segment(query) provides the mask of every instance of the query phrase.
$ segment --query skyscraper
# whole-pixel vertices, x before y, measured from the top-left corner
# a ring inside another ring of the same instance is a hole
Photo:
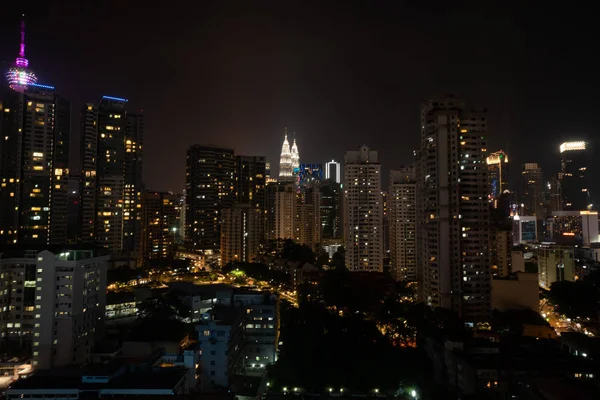
[[[390,256],[391,272],[394,279],[399,280],[416,281],[416,220],[417,216],[416,207],[416,178],[415,165],[396,170],[390,171],[389,194],[389,202]]]
[[[332,161],[326,163],[325,166],[325,179],[329,179],[332,180],[337,183],[341,183],[341,168],[340,163],[334,161],[334,160],[330,160]]]
[[[324,180],[323,173],[323,164],[309,164],[301,163],[298,169],[298,180],[300,185],[311,184],[315,184],[320,182]]]
[[[321,223],[321,235],[322,239],[341,239],[343,231],[343,207],[342,203],[343,195],[343,191],[340,183],[338,183],[334,180],[326,180],[319,185],[319,189],[321,193],[321,209],[320,213]]]
[[[361,146],[358,151],[347,151],[345,157],[344,200],[344,234],[346,246],[346,266],[352,271],[360,271],[383,272],[383,248],[381,182],[381,165],[379,164],[377,152],[366,146]]]
[[[300,187],[296,196],[296,214],[294,224],[294,239],[296,243],[306,245],[316,250],[321,241],[320,215],[321,197],[319,190],[314,185]]]
[[[421,105],[421,145],[418,154],[417,173],[417,275],[420,300],[424,301],[433,306],[452,309],[462,316],[467,323],[488,319],[490,315],[490,266],[488,250],[489,242],[489,210],[487,197],[489,192],[486,161],[486,147],[487,121],[485,111],[467,111],[463,100],[452,97],[437,97]]]
[[[235,157],[236,165],[235,179],[236,201],[239,204],[248,204],[253,207],[264,211],[265,207],[266,168],[266,158],[262,156],[242,156],[240,155]]]
[[[125,138],[125,179],[123,205],[123,250],[139,253],[142,214],[141,205],[141,196],[143,188],[142,178],[143,150],[144,116],[140,114],[127,113],[126,117]]]
[[[578,141],[574,142],[565,142],[560,145],[561,161],[561,171],[559,175],[563,210],[571,210],[578,211],[587,210],[590,203],[590,199],[588,175],[588,158],[587,143],[583,141]]]
[[[187,154],[186,179],[186,200],[187,204],[186,227],[186,240],[194,249],[216,251],[220,250],[220,225],[222,209],[232,207],[235,201],[235,159],[233,150],[219,147],[195,145],[188,149]]]
[[[508,157],[504,151],[500,150],[489,155],[486,159],[488,169],[489,191],[489,199],[494,203],[505,190],[508,190]],[[498,204],[493,204],[495,208]]]
[[[220,253],[221,259],[221,267],[233,262],[252,262],[262,241],[264,220],[262,210],[245,203],[238,204],[230,208],[223,209],[221,217],[221,249]]]
[[[300,160],[299,162],[300,158],[298,148],[295,137],[294,136],[293,143],[291,149],[291,160],[292,174],[295,176],[299,174]]]
[[[284,139],[283,143],[280,157],[279,172],[279,181],[292,181],[293,177],[292,154],[290,148],[287,136],[287,128],[285,128]]]
[[[142,193],[141,200],[141,258],[145,260],[163,258],[167,257],[177,240],[180,223],[181,214],[179,208],[180,200],[181,196],[168,192],[150,192],[146,191]]]
[[[274,239],[294,239],[295,237],[297,198],[296,188],[294,184],[279,184],[277,189],[274,193]]]
[[[70,103],[56,94],[53,86],[37,84],[35,74],[28,69],[29,61],[25,59],[24,24],[22,24],[20,53],[15,63],[6,74],[7,79],[0,84],[2,96],[0,100],[0,131],[3,138],[0,142],[0,245],[18,243],[30,245],[42,245],[67,242],[67,214],[68,166],[70,127]]]
[[[522,191],[521,189],[523,209],[522,215],[532,216],[536,216],[538,220],[543,220],[545,217],[545,211],[543,195],[543,179],[541,167],[536,163],[527,163],[523,165],[522,176]]]

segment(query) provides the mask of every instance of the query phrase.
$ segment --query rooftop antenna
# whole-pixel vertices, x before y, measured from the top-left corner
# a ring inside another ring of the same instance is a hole
[[[16,65],[20,67],[27,68],[28,66],[28,61],[25,57],[25,22],[24,17],[25,19],[25,14],[22,14],[22,18],[20,26],[20,32],[21,36],[20,45],[19,56],[16,60]]]

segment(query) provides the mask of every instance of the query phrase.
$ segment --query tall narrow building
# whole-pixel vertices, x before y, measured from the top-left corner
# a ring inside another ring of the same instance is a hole
[[[98,246],[107,248],[112,253],[130,252],[138,253],[139,249],[141,222],[141,212],[143,119],[141,115],[128,114],[126,109],[127,99],[109,96],[104,96],[98,105],[89,103],[84,106],[81,117],[81,142],[80,239],[81,243],[93,243]]]
[[[299,152],[295,137],[294,136],[293,143],[291,149],[291,162],[292,172],[295,177],[299,174],[300,164],[300,159]]]
[[[294,230],[295,232],[294,239],[296,243],[308,246],[316,251],[318,246],[321,242],[320,215],[321,195],[317,187],[313,186],[301,186],[297,192],[296,197],[296,217],[294,223]]]
[[[289,144],[287,136],[287,128],[285,128],[284,139],[283,143],[280,157],[279,172],[279,181],[292,181],[293,179],[292,155]]]
[[[180,200],[181,196],[168,192],[155,192],[143,191],[141,198],[141,224],[142,228],[141,233],[141,258],[145,260],[158,259],[167,257],[177,241],[181,215],[179,208]]]
[[[253,207],[264,211],[265,207],[266,168],[266,158],[262,156],[244,156],[240,155],[235,157],[236,166],[235,177],[235,188],[236,196],[235,201],[239,204],[248,204]]]
[[[187,150],[186,183],[186,242],[195,249],[214,252],[220,250],[220,243],[221,211],[225,208],[231,208],[235,201],[235,159],[233,150],[229,149],[211,146],[194,145]]]
[[[243,203],[223,210],[221,217],[221,249],[220,253],[221,259],[221,267],[233,262],[252,262],[262,241],[264,221],[263,214],[260,209],[253,207],[247,203]]]
[[[140,244],[141,226],[142,213],[141,206],[141,198],[143,187],[142,181],[143,147],[144,119],[142,114],[128,114],[126,116],[125,139],[125,180],[123,202],[123,250],[131,252],[138,253]]]
[[[96,168],[95,233],[95,241],[98,246],[107,248],[112,252],[117,253],[123,250],[124,227],[123,222],[125,185],[126,177],[125,158],[126,106],[127,100],[104,95],[98,107],[97,128],[98,126]]]
[[[341,184],[341,167],[340,163],[335,161],[336,160],[332,160],[329,162],[325,163],[325,179],[334,181],[335,182],[339,184]]]
[[[545,211],[543,195],[543,177],[541,167],[536,163],[527,163],[523,165],[522,176],[522,191],[521,189],[523,206],[522,215],[531,216],[536,216],[539,221],[545,219]]]
[[[352,271],[359,271],[382,272],[384,252],[382,227],[383,223],[381,189],[381,165],[378,160],[378,153],[366,146],[361,146],[358,151],[348,151],[345,156],[344,199],[344,234],[346,246],[346,267]]]
[[[342,202],[343,196],[343,192],[341,184],[334,180],[328,179],[323,182],[318,186],[321,194],[320,220],[321,226],[321,235],[322,239],[341,239],[343,232],[343,207]]]
[[[501,150],[500,151],[492,153],[486,158],[487,167],[488,169],[489,191],[489,198],[495,209],[497,206],[497,201],[501,194],[506,190],[508,190],[508,164],[509,160],[507,154]]]
[[[25,245],[40,246],[67,242],[67,215],[68,167],[70,127],[70,103],[56,94],[53,86],[38,84],[34,73],[28,69],[29,63],[25,57],[24,24],[22,23],[20,53],[14,65],[6,72],[6,80],[0,84],[0,131],[2,139],[0,145],[0,246],[19,243]]]
[[[397,170],[391,170],[390,174],[388,208],[389,206],[390,252],[390,258],[391,274],[394,279],[398,281],[416,281],[416,226],[417,222],[416,201],[416,177],[415,166],[413,165]]]
[[[452,97],[439,97],[425,102],[421,107],[421,145],[418,153],[417,172],[417,272],[419,298],[432,306],[452,309],[470,323],[488,319],[491,313],[489,243],[489,210],[487,197],[489,190],[486,161],[487,123],[485,111],[471,111],[466,108],[463,100]]]
[[[563,210],[581,211],[587,210],[590,203],[589,182],[589,173],[588,169],[589,159],[587,143],[583,141],[578,141],[574,142],[565,142],[560,145],[561,161],[561,171],[559,175]]]

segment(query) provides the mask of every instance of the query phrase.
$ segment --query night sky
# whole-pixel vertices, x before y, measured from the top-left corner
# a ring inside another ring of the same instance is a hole
[[[379,151],[385,170],[409,163],[419,140],[419,104],[432,94],[453,93],[466,99],[469,106],[489,108],[489,151],[504,149],[514,161],[511,174],[517,176],[521,163],[539,161],[547,172],[559,168],[558,144],[564,139],[591,139],[598,135],[597,113],[600,108],[595,11],[564,3],[549,9],[550,2],[426,2],[427,6],[402,5],[400,1],[322,1],[159,2],[119,1],[28,2],[25,10],[4,4],[0,17],[0,60],[12,62],[18,51],[20,13],[27,12],[27,56],[41,83],[56,85],[58,92],[73,101],[75,144],[78,136],[78,112],[86,101],[98,103],[103,94],[129,98],[131,109],[143,109],[146,119],[144,177],[147,189],[180,191],[185,185],[185,149],[192,144],[213,144],[234,148],[237,154],[266,155],[276,168],[285,126],[296,133],[302,163],[343,159],[343,153],[364,143]]]

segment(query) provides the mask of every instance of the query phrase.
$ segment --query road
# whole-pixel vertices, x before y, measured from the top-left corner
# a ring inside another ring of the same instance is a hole
[[[541,299],[540,302],[540,313],[545,320],[552,326],[559,336],[562,332],[579,332],[590,336],[594,336],[594,334],[581,325],[581,321],[576,321],[566,317],[566,316],[556,312],[555,307],[545,299]]]

